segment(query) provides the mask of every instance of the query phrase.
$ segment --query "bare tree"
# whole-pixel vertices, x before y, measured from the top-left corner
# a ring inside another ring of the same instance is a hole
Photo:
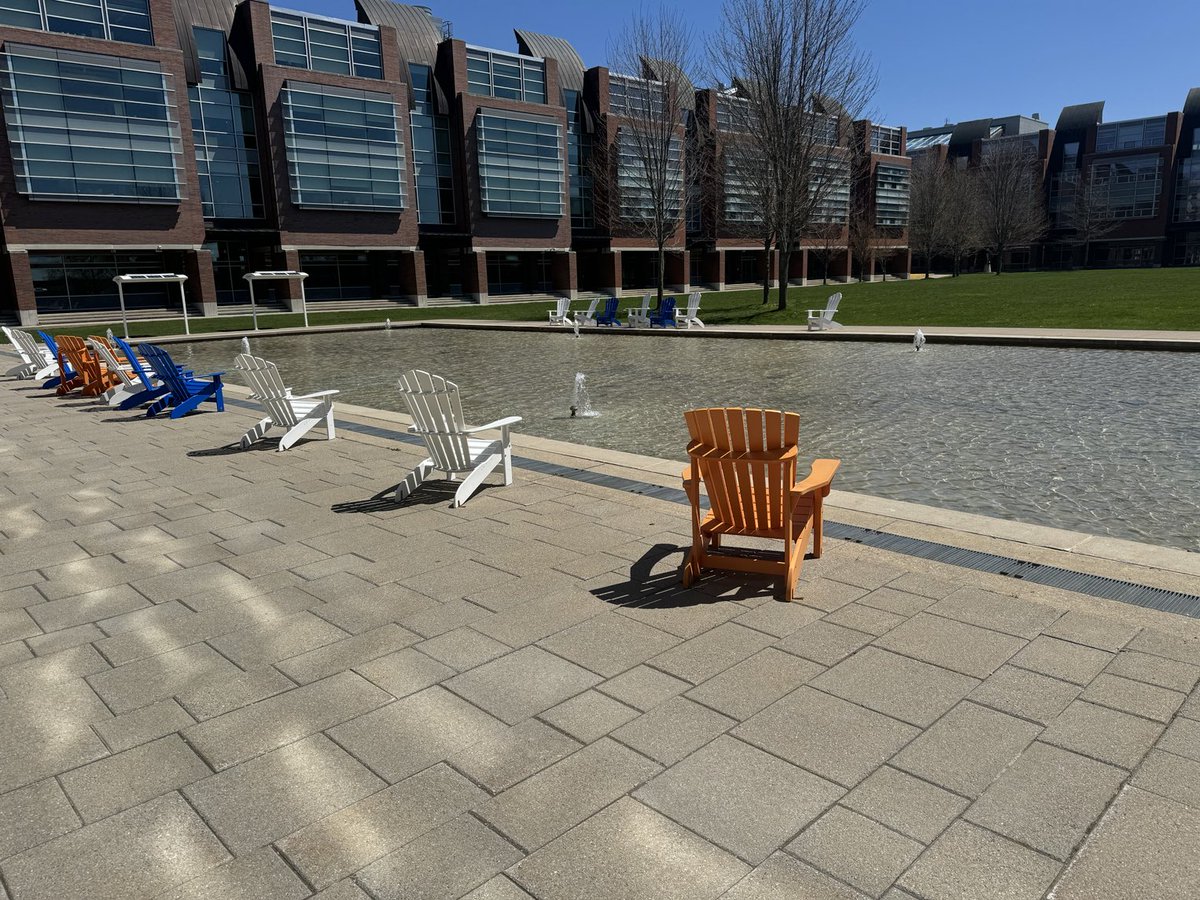
[[[945,160],[934,153],[925,153],[915,159],[912,166],[910,190],[910,207],[908,223],[909,245],[924,261],[924,270],[927,280],[931,272],[933,258],[946,249],[947,237],[947,211],[951,200],[949,170]]]
[[[1040,188],[1039,163],[1031,146],[1021,140],[1004,140],[993,143],[985,142],[981,161],[977,171],[982,225],[985,245],[992,257],[997,275],[1002,274],[1005,254],[1011,248],[1027,245],[1041,237],[1047,229],[1048,222]]]
[[[944,216],[945,225],[943,250],[952,260],[952,275],[956,277],[960,274],[963,260],[978,251],[984,244],[979,182],[975,172],[964,168],[948,167],[944,175],[946,182],[946,202]]]
[[[731,116],[730,129],[721,134],[719,144],[722,169],[719,193],[722,199],[721,229],[728,235],[741,235],[756,240],[762,251],[762,304],[770,302],[771,279],[770,254],[776,239],[775,210],[775,186],[756,140],[750,133],[748,104],[743,100],[725,96],[724,100],[737,112]]]
[[[1075,171],[1073,180],[1069,181],[1064,178],[1060,185],[1060,192],[1065,185],[1071,185],[1069,194],[1066,198],[1060,196],[1060,212],[1062,219],[1061,225],[1072,230],[1071,243],[1081,248],[1082,266],[1087,266],[1092,242],[1101,238],[1117,229],[1121,223],[1111,215],[1109,200],[1109,185],[1106,181],[1095,178],[1090,169]]]
[[[870,155],[861,136],[857,135],[851,142],[850,155],[852,177],[851,181],[852,189],[847,228],[847,249],[850,256],[850,267],[853,272],[854,260],[858,262],[860,282],[868,282],[874,278],[873,250],[880,232],[876,224],[876,213],[872,188],[873,180],[871,176]]]
[[[685,145],[689,133],[684,126],[684,111],[693,107],[694,97],[691,80],[693,36],[684,15],[664,5],[650,12],[637,12],[610,53],[610,77],[618,80],[624,90],[623,104],[611,112],[620,118],[616,145],[597,157],[598,175],[606,182],[596,196],[604,203],[610,230],[647,238],[655,243],[657,295],[660,305],[664,293],[665,249],[679,234],[686,208],[684,172]]]
[[[721,72],[720,80],[739,84],[739,93],[750,102],[752,139],[767,171],[764,177],[771,187],[776,247],[779,253],[781,274],[789,271],[791,255],[842,186],[829,170],[842,164],[850,121],[860,118],[875,88],[875,74],[866,57],[856,49],[851,31],[863,12],[865,0],[725,0],[723,25],[713,44],[713,65]],[[787,309],[788,280],[780,277],[778,308]]]
[[[835,252],[840,248],[844,241],[846,228],[843,224],[835,222],[820,222],[810,226],[807,236],[809,241],[808,252],[810,257],[814,256],[821,262],[823,277],[822,284],[828,285],[828,271]]]

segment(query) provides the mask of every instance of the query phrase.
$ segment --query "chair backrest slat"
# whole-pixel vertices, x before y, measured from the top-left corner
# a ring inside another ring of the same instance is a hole
[[[287,396],[287,390],[275,364],[264,359],[248,354],[239,354],[235,359],[235,366],[245,378],[255,399],[261,403],[275,424],[289,428],[297,424],[299,419],[291,401]]]
[[[126,341],[120,338],[114,338],[115,342],[127,359],[134,373],[139,378],[145,390],[151,390],[154,386],[147,372],[141,363],[136,354]]]
[[[469,440],[463,432],[465,426],[458,386],[440,377],[421,370],[414,370],[401,376],[399,386],[414,422],[415,429],[424,439],[435,467],[444,471],[462,471],[470,467]]]
[[[137,387],[137,383],[133,379],[125,367],[120,364],[110,344],[105,338],[97,336],[89,336],[89,341],[109,372],[115,374],[122,383],[130,387]]]
[[[603,316],[606,320],[613,320],[617,314],[619,302],[618,297],[608,297],[605,302],[605,308]]]
[[[832,318],[836,312],[842,296],[842,292],[836,292],[828,298],[827,305],[825,312],[825,318]]]
[[[172,396],[172,405],[177,404],[191,396],[191,392],[181,372],[165,349],[150,343],[141,343],[137,348],[154,370],[157,376],[169,390]]]

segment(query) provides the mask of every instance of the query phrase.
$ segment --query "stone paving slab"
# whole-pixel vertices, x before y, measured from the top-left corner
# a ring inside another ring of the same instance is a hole
[[[337,442],[305,442],[286,454],[227,450],[254,417],[232,388],[229,410],[166,423],[104,412],[18,384],[0,387],[0,497],[0,900],[167,897],[210,900],[440,898],[515,900],[730,898],[734,900],[990,900],[994,898],[1190,898],[1200,893],[1200,863],[1193,852],[1200,806],[1200,630],[1178,618],[835,541],[806,566],[796,602],[776,602],[769,582],[710,576],[688,591],[676,579],[688,531],[683,507],[521,468],[512,488],[488,488],[456,511],[437,485],[402,505],[378,500],[419,456],[416,447],[344,431]],[[529,455],[677,487],[677,465],[533,440]],[[1059,547],[1080,549],[1097,572],[1167,586],[1189,569],[1170,556],[1170,573],[1098,559],[1102,541],[1047,530],[1046,559],[1070,566]],[[962,517],[964,546],[1015,554],[1020,526]],[[837,513],[875,527],[906,527],[879,503],[856,514],[847,495]],[[893,504],[915,529],[919,514]]]

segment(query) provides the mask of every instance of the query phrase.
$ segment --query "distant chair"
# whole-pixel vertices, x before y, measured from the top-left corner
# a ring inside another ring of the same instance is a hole
[[[597,324],[596,319],[596,312],[600,302],[600,298],[593,298],[590,301],[586,311],[578,311],[574,313],[575,323],[579,326],[589,325],[594,326]]]
[[[689,295],[686,311],[675,310],[675,320],[676,326],[683,324],[689,329],[694,326],[701,328],[705,328],[704,324],[700,319],[698,315],[701,299],[701,293],[697,291]]]
[[[103,393],[103,398],[109,406],[116,406],[125,400],[143,390],[143,384],[135,378],[136,373],[129,364],[121,364],[115,350],[105,337],[89,336],[88,345],[101,361],[114,380]]]
[[[669,325],[673,328],[677,327],[675,316],[675,312],[676,302],[674,298],[668,297],[664,297],[659,307],[650,313],[648,317],[648,323],[650,327],[658,325],[664,328]]]
[[[18,329],[11,329],[6,326],[0,326],[1,330],[16,350],[21,362],[7,370],[6,375],[20,379],[31,378],[43,379],[57,369],[57,361],[51,358],[48,349],[38,344],[26,333]]]
[[[422,436],[429,454],[395,490],[396,500],[402,500],[411,494],[437,470],[452,480],[463,474],[467,476],[456,491],[453,507],[462,506],[496,467],[503,463],[504,485],[513,483],[510,427],[522,420],[520,416],[509,416],[481,426],[466,426],[457,385],[422,370],[414,370],[400,378],[399,387],[413,420],[410,432]],[[500,439],[473,439],[470,435],[493,430],[500,430]]]
[[[134,385],[131,393],[116,400],[117,409],[126,410],[143,405],[169,393],[169,389],[149,365],[144,366],[128,343],[119,337],[113,339],[129,363],[132,374],[137,376],[137,380],[141,387]]]
[[[618,313],[619,299],[614,296],[606,299],[604,311],[596,316],[595,323],[598,326],[602,325],[607,326],[619,326]]]
[[[708,408],[684,413],[691,440],[687,449],[691,464],[683,470],[683,485],[691,506],[693,542],[685,563],[682,582],[689,587],[706,568],[779,577],[785,599],[791,599],[811,535],[814,557],[821,557],[823,502],[840,461],[835,459],[816,459],[807,478],[796,481],[799,431],[799,414],[739,408]],[[727,537],[783,540],[782,558],[742,548],[721,552],[722,540]],[[707,513],[701,507],[701,486],[707,495],[710,508]]]
[[[71,368],[76,372],[75,377],[61,382],[56,391],[58,395],[63,396],[78,388],[83,396],[96,397],[101,395],[109,388],[117,383],[117,376],[109,372],[95,352],[89,348],[84,339],[76,335],[62,334],[57,339],[60,369]]]
[[[61,387],[64,382],[71,381],[80,377],[60,353],[58,345],[53,336],[43,330],[39,330],[38,334],[56,363],[56,374],[43,384],[44,389]]]
[[[339,390],[329,390],[303,395],[294,395],[284,384],[274,363],[246,353],[236,356],[235,366],[243,375],[252,391],[252,395],[263,407],[268,414],[240,438],[240,446],[245,450],[264,436],[271,427],[276,426],[288,429],[281,439],[278,448],[279,452],[287,450],[316,425],[324,422],[328,441],[336,438],[332,398]]]
[[[216,404],[218,413],[224,411],[222,372],[207,373],[208,380],[194,377],[177,366],[163,348],[150,343],[140,343],[138,349],[143,357],[161,379],[168,391],[157,398],[147,410],[146,415],[151,418],[170,406],[170,419],[178,419],[196,410],[202,402],[211,401]]]
[[[632,307],[627,310],[627,325],[630,327],[650,327],[650,299],[651,295],[648,293],[643,296],[640,307]]]
[[[561,298],[556,301],[554,310],[548,313],[550,325],[561,325],[565,326],[570,324],[570,299],[565,298]]]
[[[807,314],[808,330],[824,330],[844,327],[833,320],[837,311],[842,295],[840,291],[830,296],[824,309],[808,309]]]

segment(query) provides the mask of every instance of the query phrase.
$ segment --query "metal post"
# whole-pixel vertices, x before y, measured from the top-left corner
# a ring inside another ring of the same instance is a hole
[[[305,278],[300,276],[299,280],[304,326],[306,330],[309,326],[308,314],[306,303],[306,297],[304,284]]]
[[[179,283],[179,284],[183,309],[183,315],[185,326],[185,334],[190,336],[190,326],[188,317],[186,295],[183,279]]]
[[[250,291],[250,297],[252,312],[253,330],[258,331],[254,286],[254,279],[247,279]]]
[[[126,309],[124,300],[123,289],[123,283],[117,280],[119,293],[119,299],[123,324],[124,336],[125,340],[128,341],[130,336],[129,334]]]

